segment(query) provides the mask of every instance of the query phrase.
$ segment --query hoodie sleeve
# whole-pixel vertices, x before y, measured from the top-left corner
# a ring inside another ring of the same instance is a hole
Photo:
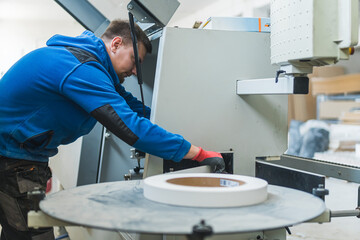
[[[138,113],[139,115],[144,117],[143,109],[143,105],[141,101],[140,101],[130,93],[126,91],[124,87],[123,87],[120,83],[115,86],[116,91],[122,96],[133,111]],[[145,114],[147,119],[151,119],[150,118],[151,109],[149,107],[145,106]]]
[[[180,162],[190,149],[191,144],[180,135],[171,133],[157,125],[150,122],[148,119],[141,117],[131,109],[125,99],[116,92],[111,80],[107,74],[94,66],[95,63],[87,63],[79,66],[66,77],[62,82],[60,88],[60,92],[80,106],[87,112],[101,123],[114,134],[127,143],[143,151],[160,157],[165,159],[169,159]]]

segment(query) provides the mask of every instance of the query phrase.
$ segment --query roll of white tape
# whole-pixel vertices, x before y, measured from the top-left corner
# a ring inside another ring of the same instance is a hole
[[[194,207],[237,207],[257,204],[267,200],[267,187],[268,183],[264,180],[257,178],[247,176],[224,174],[202,173],[184,173],[182,174],[168,174],[152,176],[144,179],[144,195],[147,199],[158,202],[167,204]]]

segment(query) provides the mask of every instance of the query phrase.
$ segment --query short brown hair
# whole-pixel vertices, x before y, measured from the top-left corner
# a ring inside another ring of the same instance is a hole
[[[129,21],[117,19],[116,19],[112,21],[111,21],[109,25],[101,37],[102,38],[112,39],[117,36],[118,36],[122,37],[126,45],[132,42],[131,38],[131,34]],[[135,30],[137,41],[143,43],[146,49],[147,53],[151,53],[152,51],[152,45],[150,41],[146,35],[142,30],[136,23],[135,26]]]

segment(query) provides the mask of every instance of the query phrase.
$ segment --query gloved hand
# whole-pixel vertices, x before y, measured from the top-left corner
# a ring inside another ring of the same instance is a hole
[[[211,167],[211,171],[215,173],[221,173],[225,172],[225,163],[220,153],[216,152],[208,151],[203,150],[200,146],[200,150],[199,152],[192,160],[198,161],[201,166],[208,165]]]

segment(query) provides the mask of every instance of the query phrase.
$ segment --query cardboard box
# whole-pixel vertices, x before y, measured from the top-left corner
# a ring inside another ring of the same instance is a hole
[[[340,118],[341,122],[347,124],[355,124],[360,125],[360,111],[355,111],[351,112],[344,112]]]
[[[344,75],[333,77],[315,77],[311,78],[312,92],[313,95],[326,94],[326,95],[337,94],[343,94],[360,92],[360,74],[347,74],[349,75]]]
[[[313,73],[308,75],[309,78],[318,77],[331,77],[338,76],[346,74],[345,73],[344,67],[335,65],[328,65],[330,66],[313,67]]]
[[[356,108],[360,108],[360,102],[352,101],[348,101],[342,100],[336,101],[328,100],[330,101],[326,101],[320,102],[318,107],[319,113],[319,119],[324,120],[338,120],[345,112],[349,112],[353,109]]]

